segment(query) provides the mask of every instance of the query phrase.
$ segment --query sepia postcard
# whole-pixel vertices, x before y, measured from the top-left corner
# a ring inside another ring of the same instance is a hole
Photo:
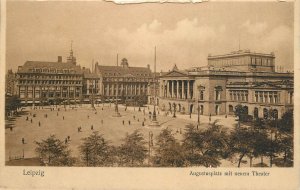
[[[147,1],[20,1],[1,1],[1,119],[0,154],[0,189],[266,189],[293,190],[300,189],[299,160],[299,82],[299,1],[183,1]]]

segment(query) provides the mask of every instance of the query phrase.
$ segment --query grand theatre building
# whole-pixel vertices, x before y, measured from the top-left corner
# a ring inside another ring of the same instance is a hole
[[[260,118],[267,117],[271,109],[280,117],[289,109],[293,109],[293,78],[294,74],[290,72],[281,72],[275,71],[275,57],[273,53],[267,54],[250,52],[249,50],[239,51],[223,55],[208,56],[208,65],[204,67],[195,68],[187,70],[179,70],[175,64],[171,71],[161,76],[159,82],[160,87],[159,100],[159,107],[164,110],[174,110],[183,114],[198,113],[198,109],[201,115],[230,115],[234,114],[235,106],[239,104],[243,106],[247,112],[255,118],[260,117]]]

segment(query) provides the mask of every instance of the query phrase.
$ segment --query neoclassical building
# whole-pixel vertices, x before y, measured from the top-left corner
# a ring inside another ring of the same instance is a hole
[[[115,98],[122,99],[125,101],[130,102],[137,101],[137,98],[141,98],[145,101],[147,101],[148,93],[149,92],[148,87],[154,82],[151,70],[149,65],[146,67],[130,67],[127,59],[123,58],[121,62],[120,66],[110,66],[95,64],[95,72],[100,78],[99,95],[105,97],[106,100],[111,101],[115,100]]]
[[[199,113],[203,115],[226,115],[234,114],[234,109],[236,105],[241,104],[248,110],[248,114],[257,117],[266,117],[271,109],[278,113],[279,118],[287,109],[293,109],[293,73],[275,71],[275,55],[272,53],[269,54],[255,53],[248,50],[243,51],[242,50],[223,55],[208,56],[208,66],[184,70],[179,70],[175,64],[171,71],[161,76],[160,79],[159,108],[166,110],[174,110],[174,106],[177,112],[184,114],[197,113],[199,108]]]

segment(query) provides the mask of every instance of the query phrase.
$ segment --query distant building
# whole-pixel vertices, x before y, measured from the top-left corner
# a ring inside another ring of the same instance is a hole
[[[112,101],[116,98],[124,102],[137,104],[138,103],[146,103],[148,94],[148,85],[153,81],[153,77],[149,65],[146,67],[130,67],[127,59],[123,58],[120,66],[111,66],[99,65],[97,62],[95,65],[95,74],[99,75],[101,84],[99,88],[101,96],[107,101]]]
[[[26,61],[24,65],[19,67],[17,73],[18,82],[17,85],[17,92],[23,104],[31,104],[48,103],[52,104],[64,102],[67,103],[71,103],[80,102],[82,98],[83,82],[83,71],[80,66],[76,65],[76,59],[73,55],[73,52],[71,48],[70,55],[67,62],[62,62],[62,57],[58,56],[58,62],[38,61]]]
[[[289,109],[293,109],[293,81],[294,73],[283,73],[275,72],[275,57],[273,53],[269,54],[253,53],[248,50],[224,55],[212,56],[208,56],[208,67],[195,68],[188,70],[179,70],[176,65],[171,71],[165,74],[160,77],[160,84],[159,105],[161,109],[173,111],[175,106],[176,111],[184,114],[197,113],[199,108],[200,115],[217,115],[234,114],[235,105],[241,104],[248,110],[248,114],[257,117],[266,117],[271,109],[275,111],[279,117]]]
[[[6,74],[5,79],[5,95],[10,96],[16,95],[17,93],[17,78],[15,73],[10,69]]]
[[[88,69],[83,67],[83,103],[100,103],[101,101],[101,83],[100,76],[95,73],[93,73]]]

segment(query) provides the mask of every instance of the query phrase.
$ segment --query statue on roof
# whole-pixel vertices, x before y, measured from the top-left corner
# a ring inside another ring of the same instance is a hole
[[[121,64],[122,67],[128,67],[128,62],[126,58],[123,58]]]
[[[172,70],[174,71],[178,71],[178,68],[176,64],[175,64]]]

